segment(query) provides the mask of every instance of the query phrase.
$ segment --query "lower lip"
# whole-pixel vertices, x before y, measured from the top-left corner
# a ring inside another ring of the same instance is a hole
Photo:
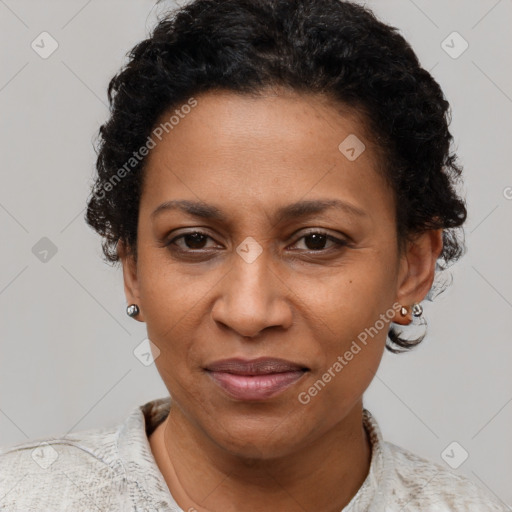
[[[299,380],[306,372],[304,371],[291,371],[287,372],[252,376],[240,375],[217,371],[209,371],[208,373],[214,381],[217,384],[232,397],[243,400],[261,400],[273,397],[281,393]]]

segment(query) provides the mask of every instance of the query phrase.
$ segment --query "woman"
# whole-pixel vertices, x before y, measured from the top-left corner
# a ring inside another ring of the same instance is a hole
[[[111,118],[101,127],[96,180],[88,205],[86,221],[102,236],[105,259],[122,264],[128,315],[146,324],[153,358],[170,396],[136,408],[121,425],[32,442],[5,449],[0,459],[1,504],[6,510],[311,511],[504,511],[497,499],[470,481],[383,440],[377,422],[363,406],[363,395],[379,366],[384,349],[404,352],[423,340],[407,336],[408,325],[422,323],[422,303],[432,287],[437,272],[459,258],[464,248],[457,235],[466,218],[466,206],[454,189],[461,172],[450,149],[449,106],[438,84],[421,66],[409,45],[396,30],[377,20],[367,8],[337,0],[197,0],[162,19],[150,37],[132,49],[129,62],[110,82]]]

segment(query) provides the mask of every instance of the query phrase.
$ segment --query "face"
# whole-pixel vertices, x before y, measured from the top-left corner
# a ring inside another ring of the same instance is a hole
[[[138,263],[121,252],[128,303],[137,303],[141,311],[138,319],[147,323],[148,337],[161,351],[155,363],[177,409],[190,425],[231,453],[265,458],[294,453],[343,422],[357,405],[379,366],[391,320],[406,324],[412,317],[399,317],[397,302],[408,306],[421,300],[430,288],[440,237],[425,236],[414,251],[398,254],[393,194],[376,170],[377,156],[360,119],[343,111],[324,97],[272,92],[258,97],[216,91],[195,97],[197,104],[169,130],[148,154],[138,224]],[[225,389],[207,368],[217,361],[233,358],[248,360],[265,357],[282,359],[308,370],[291,372],[280,381],[260,380],[260,386],[270,385],[266,393],[248,382],[251,377],[227,377]],[[337,147],[350,135],[355,152]],[[157,208],[168,201],[189,201],[180,207]]]

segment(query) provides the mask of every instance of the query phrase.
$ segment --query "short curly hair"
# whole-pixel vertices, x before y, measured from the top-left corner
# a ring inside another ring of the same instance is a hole
[[[436,276],[465,252],[463,237],[458,236],[467,215],[465,203],[455,190],[463,170],[451,148],[453,138],[448,129],[451,117],[449,104],[437,82],[421,65],[413,50],[396,28],[379,21],[369,9],[350,1],[334,0],[195,0],[183,7],[164,13],[148,38],[135,45],[128,54],[128,61],[107,86],[111,117],[100,127],[97,148],[97,175],[87,202],[86,222],[103,237],[102,247],[107,263],[119,262],[117,245],[120,240],[136,260],[138,214],[145,158],[134,159],[135,152],[144,145],[161,116],[202,92],[224,90],[245,94],[257,94],[269,87],[282,87],[301,93],[320,94],[361,114],[383,160],[382,172],[395,194],[397,237],[401,248],[413,236],[430,229],[443,229],[443,249],[436,265]],[[387,348],[393,352],[404,351],[418,344],[425,336],[412,340],[401,337],[393,323],[389,328]],[[132,168],[120,178],[120,172],[130,160]]]

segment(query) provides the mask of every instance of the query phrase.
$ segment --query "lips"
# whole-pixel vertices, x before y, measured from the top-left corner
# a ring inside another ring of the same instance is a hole
[[[264,400],[275,396],[283,392],[299,380],[309,369],[305,365],[277,358],[262,358],[247,360],[236,358],[221,360],[208,365],[205,369],[214,382],[228,395],[239,400]]]
[[[275,358],[269,358],[261,357],[261,358],[250,360],[246,360],[239,358],[235,358],[227,359],[215,362],[205,368],[210,371],[216,371],[242,375],[259,375],[285,372],[303,370],[309,369],[301,364],[291,362],[283,359]]]

